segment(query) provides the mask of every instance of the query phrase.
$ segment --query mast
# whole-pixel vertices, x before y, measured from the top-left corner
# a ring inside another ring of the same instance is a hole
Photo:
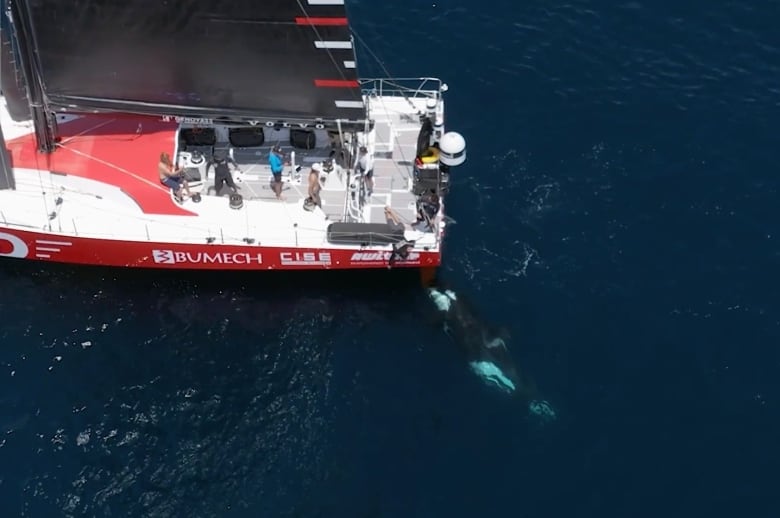
[[[11,189],[15,188],[13,173],[6,146],[2,126],[0,123],[0,190]],[[6,3],[4,0],[1,5],[2,9],[0,13],[0,43],[3,47],[0,52],[3,52],[2,57],[2,65],[0,65],[0,75],[3,74],[3,70],[6,60],[5,52],[10,51],[10,49],[5,49],[7,39],[10,44],[10,39],[6,37],[5,33],[10,24],[6,24]]]
[[[30,109],[26,86],[21,72],[18,67],[18,52],[11,34],[12,33],[7,1],[2,0],[2,9],[0,13],[0,89],[5,100],[8,112],[12,120],[16,122],[26,121],[30,120]]]
[[[9,0],[13,32],[10,36],[15,39],[18,45],[20,63],[28,90],[28,96],[39,152],[50,152],[54,150],[56,134],[55,120],[46,107],[43,86],[39,71],[41,67],[37,57],[38,53],[28,5],[22,0]]]
[[[10,8],[12,33],[10,37],[15,38],[19,51],[19,59],[27,88],[30,101],[30,111],[35,129],[35,136],[38,143],[38,150],[47,153],[54,151],[55,129],[54,119],[47,111],[40,74],[40,63],[38,63],[35,41],[35,35],[30,20],[30,14],[26,3],[20,0],[9,0]]]

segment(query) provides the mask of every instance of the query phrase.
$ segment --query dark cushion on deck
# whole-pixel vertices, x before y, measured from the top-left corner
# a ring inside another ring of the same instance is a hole
[[[385,245],[399,242],[404,239],[404,229],[401,227],[392,226],[386,223],[349,223],[337,222],[329,225],[327,233],[328,241],[333,244],[344,244],[370,246],[373,245]]]

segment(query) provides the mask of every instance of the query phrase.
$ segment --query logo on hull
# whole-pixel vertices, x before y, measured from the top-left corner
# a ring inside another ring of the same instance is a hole
[[[219,264],[223,265],[228,264],[244,265],[251,264],[262,264],[262,255],[258,253],[236,252],[238,253],[224,252],[181,252],[170,250],[158,250],[156,249],[152,251],[153,261],[158,264]]]
[[[36,258],[40,258],[47,259],[51,258],[51,254],[57,254],[63,251],[63,247],[67,247],[72,246],[73,242],[35,239],[35,254]]]
[[[331,264],[331,256],[330,252],[280,252],[280,261],[283,266],[321,265],[326,266]]]
[[[60,241],[41,239],[35,239],[32,249],[32,254],[29,246],[20,237],[4,232],[0,232],[0,251],[0,257],[26,258],[32,255],[38,259],[51,259],[52,254],[57,254],[63,251],[63,247],[70,247],[74,243],[67,241]],[[8,246],[4,242],[10,244],[10,251]]]
[[[0,232],[0,243],[5,242],[9,243],[11,247],[10,251],[4,252],[0,252],[0,256],[4,257],[21,258],[28,257],[29,249],[26,243],[18,237],[14,235],[2,232]],[[8,248],[0,244],[0,250]]]
[[[385,262],[389,261],[392,255],[392,252],[354,252],[351,258],[351,261],[356,262]],[[412,252],[404,259],[396,256],[396,262],[413,262],[419,260],[420,256],[419,252]]]

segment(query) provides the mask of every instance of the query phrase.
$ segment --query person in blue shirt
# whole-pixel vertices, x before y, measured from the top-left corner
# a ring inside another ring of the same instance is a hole
[[[282,200],[284,199],[281,194],[282,190],[282,174],[284,165],[281,147],[280,145],[273,146],[269,155],[269,162],[273,178],[272,187],[277,199]]]

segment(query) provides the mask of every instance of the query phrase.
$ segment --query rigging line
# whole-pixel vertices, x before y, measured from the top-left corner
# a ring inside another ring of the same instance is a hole
[[[50,223],[48,223],[49,213],[48,209],[48,205],[46,197],[46,191],[45,191],[41,174],[41,168],[39,163],[41,154],[36,153],[36,167],[40,190],[41,190],[41,196],[43,200],[44,208],[48,224],[50,229]],[[47,165],[46,169],[50,176],[50,182],[51,180],[51,173]],[[53,184],[52,189],[53,191]]]
[[[338,64],[338,62],[330,48],[325,48],[326,52],[342,79],[347,80],[347,78],[342,68]],[[300,0],[296,0],[297,3],[307,20],[311,20],[312,18],[308,13]],[[317,28],[314,24],[313,24],[308,25],[311,27],[319,41],[325,41]],[[363,99],[358,86],[358,96],[355,95],[354,89],[350,88],[350,95],[354,98],[358,98]],[[352,52],[353,56],[356,58],[353,45]],[[350,32],[351,28],[349,28]]]
[[[366,50],[369,54],[379,65],[382,69],[383,72],[388,79],[392,78],[391,74],[383,62],[378,57],[368,45],[362,37],[358,34],[356,30],[352,29],[353,35],[357,38],[359,42]],[[399,88],[399,90],[407,101],[411,103],[409,99],[406,95],[403,88]]]
[[[351,28],[351,31],[356,38],[357,38],[360,43],[366,50],[369,54],[380,66],[387,77],[390,78],[391,76],[388,70],[384,64],[366,43],[363,39],[357,32],[355,29]]]
[[[100,128],[109,124],[115,121],[117,119],[111,119],[100,123],[85,130],[81,132],[71,136],[61,141],[59,144],[62,145],[66,144],[75,139]]]
[[[389,71],[385,65],[371,49],[360,35],[353,29],[352,31],[354,35],[360,43],[366,50],[369,54],[379,65],[382,69],[387,78],[391,78],[392,77]],[[419,114],[420,112],[408,96],[406,90],[402,85],[399,85],[399,91],[408,104]],[[394,140],[399,150],[402,159],[405,163],[407,161],[397,133],[393,131],[394,135]],[[410,177],[410,172],[400,167],[398,163],[394,161],[394,167],[408,180]],[[381,97],[377,96],[380,100],[382,106],[386,113],[390,113],[384,101]]]
[[[41,196],[43,200],[44,208],[46,216],[47,222],[46,224],[49,225],[49,229],[51,229],[48,221],[49,215],[46,193],[43,183],[40,169],[38,169],[38,174],[39,184],[41,191]]]
[[[121,167],[109,162],[90,155],[72,148],[67,147],[57,143],[57,146],[79,155],[95,161],[112,168],[122,173],[130,176],[157,189],[167,192],[169,190],[158,183],[153,182]]]

